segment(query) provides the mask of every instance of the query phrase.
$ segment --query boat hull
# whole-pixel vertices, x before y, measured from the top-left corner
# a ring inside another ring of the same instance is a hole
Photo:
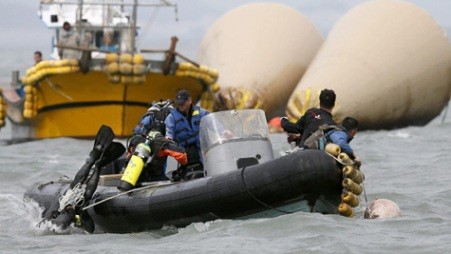
[[[313,211],[328,214],[337,214],[337,208],[341,201],[342,183],[342,174],[334,159],[322,151],[316,150],[304,150],[287,155],[262,164],[250,166],[215,176],[202,178],[184,182],[166,184],[153,186],[130,194],[122,195],[87,209],[96,225],[96,230],[103,232],[136,232],[151,229],[158,229],[165,225],[184,226],[194,222],[203,222],[216,219],[234,219],[265,216],[274,216],[299,211],[308,211],[307,201],[311,203],[318,199],[326,202],[328,206],[314,206]],[[69,182],[52,182],[47,184],[37,183],[29,188],[24,196],[37,202],[45,208],[56,198],[67,189]],[[95,203],[119,193],[115,186],[100,186],[90,204]]]
[[[130,135],[134,127],[153,101],[164,100],[173,98],[176,91],[182,88],[189,90],[197,102],[204,88],[202,83],[195,79],[186,77],[180,77],[173,75],[164,75],[160,73],[148,73],[143,83],[132,83],[128,84],[120,83],[115,84],[110,82],[106,73],[102,71],[91,71],[85,74],[79,72],[53,75],[45,78],[38,82],[36,86],[36,116],[31,118],[15,117],[9,117],[13,125],[12,130],[23,128],[30,129],[21,133],[13,133],[14,139],[35,139],[65,137],[84,138],[91,138],[95,136],[99,127],[103,124],[110,126],[119,138]],[[8,103],[8,116],[12,116],[12,112],[23,112],[24,103]]]

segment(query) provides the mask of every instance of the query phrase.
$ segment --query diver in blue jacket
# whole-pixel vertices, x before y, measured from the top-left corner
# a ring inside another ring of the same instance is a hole
[[[360,161],[349,144],[357,133],[359,122],[354,118],[350,117],[346,117],[343,121],[339,129],[334,129],[327,133],[326,136],[327,141],[331,142],[340,146],[341,151],[349,155],[349,157],[359,164]]]
[[[166,138],[173,140],[179,144],[179,146],[184,147],[188,157],[188,165],[179,170],[175,173],[180,175],[175,178],[187,176],[187,172],[198,172],[192,176],[193,178],[198,177],[200,172],[203,172],[203,161],[201,153],[199,134],[200,122],[201,118],[208,114],[208,111],[198,106],[192,105],[192,100],[189,91],[183,89],[178,91],[174,103],[174,108],[170,110],[170,113],[165,120],[166,132]]]
[[[139,122],[135,127],[132,135],[128,138],[127,143],[127,153],[125,157],[122,161],[118,162],[119,165],[115,165],[114,169],[120,168],[124,170],[130,159],[136,147],[141,143],[145,142],[148,135],[151,131],[160,133],[163,138],[165,134],[165,129],[164,122],[172,107],[172,101],[168,99],[169,100],[163,101],[164,100],[152,102],[152,105],[147,111],[141,118]],[[152,176],[153,180],[166,180],[165,171],[166,171],[167,161],[165,155],[160,159],[155,159],[151,165],[147,165],[153,170],[145,170],[153,172]],[[143,179],[149,180],[149,177],[145,177],[145,174],[143,174]],[[112,173],[118,173],[117,171]]]
[[[157,125],[155,126],[161,134],[165,135],[165,129],[164,122],[172,107],[172,100],[165,100],[167,101],[152,102],[152,105],[147,111],[141,118],[139,122],[135,127],[133,131],[134,134],[146,134],[151,128],[152,124]]]

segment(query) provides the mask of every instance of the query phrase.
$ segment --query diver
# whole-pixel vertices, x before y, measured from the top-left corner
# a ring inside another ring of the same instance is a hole
[[[320,108],[312,108],[308,109],[300,119],[295,123],[290,122],[286,117],[281,117],[281,125],[284,130],[288,133],[288,137],[287,141],[290,143],[294,141],[299,148],[306,148],[304,143],[322,124],[333,125],[337,125],[332,118],[332,110],[335,105],[336,96],[333,90],[325,89],[321,91],[319,98],[320,102]]]
[[[355,155],[354,151],[349,144],[357,133],[359,123],[355,118],[351,117],[345,117],[341,124],[340,129],[336,129],[332,130],[325,135],[326,141],[331,142],[340,146],[342,152],[346,153],[354,162],[358,166],[362,165],[360,159]]]
[[[142,117],[139,123],[135,128],[127,143],[128,151],[122,171],[123,173],[123,180],[120,189],[124,190],[128,190],[134,187],[138,183],[155,181],[170,180],[166,175],[167,157],[170,156],[183,166],[187,163],[187,157],[184,148],[178,147],[174,141],[168,139],[164,136],[166,128],[164,122],[172,107],[172,103],[169,99],[165,101],[153,102],[152,105]],[[143,168],[134,168],[134,166]],[[144,164],[140,165],[142,161]]]
[[[92,151],[90,153],[88,158],[85,163],[79,170],[75,176],[68,189],[61,195],[57,195],[50,205],[42,214],[43,220],[40,222],[48,221],[62,229],[68,228],[72,223],[90,233],[94,232],[94,224],[87,211],[83,211],[83,207],[89,203],[97,188],[100,176],[101,169],[124,154],[125,148],[120,142],[113,142],[115,135],[110,127],[102,125],[97,134]]]
[[[115,161],[111,164],[106,166],[102,171],[101,175],[112,174],[116,174],[123,173],[137,145],[146,141],[146,134],[153,128],[164,135],[165,129],[164,121],[166,117],[169,113],[172,106],[172,101],[170,100],[153,101],[147,111],[143,114],[138,122],[138,124],[134,127],[133,132],[128,138],[126,143],[127,151],[126,155],[119,159]],[[166,163],[164,163],[164,170],[166,166]]]
[[[162,133],[158,131],[158,127],[152,127],[145,137],[145,141],[136,145],[133,152],[128,160],[127,165],[123,173],[118,189],[122,191],[127,191],[135,188],[137,184],[145,182],[169,180],[165,174],[167,156],[171,156],[179,163],[183,166],[187,164],[187,156],[184,149],[178,146],[175,142],[164,137]]]
[[[193,101],[188,90],[182,89],[177,92],[174,104],[175,108],[170,110],[170,113],[165,120],[166,130],[166,137],[171,140],[173,140],[186,150],[188,157],[188,165],[174,172],[173,178],[178,179],[191,179],[203,177],[203,160],[201,152],[199,132],[200,124],[201,119],[210,112],[198,106],[193,105]]]
[[[150,129],[152,124],[153,124],[158,126],[154,126],[159,132],[165,135],[165,127],[164,122],[171,109],[173,108],[172,101],[168,99],[169,100],[161,101],[157,102],[157,101],[152,102],[152,105],[142,117],[137,125],[133,130],[135,134],[143,134],[147,133]]]

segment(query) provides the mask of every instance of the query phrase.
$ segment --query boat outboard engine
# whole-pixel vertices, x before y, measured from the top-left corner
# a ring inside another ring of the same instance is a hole
[[[264,111],[259,109],[248,109],[244,110],[235,110],[223,111],[211,113],[202,118],[200,125],[200,137],[202,153],[204,161],[204,172],[206,176],[211,176],[229,172],[235,170],[253,165],[260,164],[274,159],[273,149],[269,137],[269,132]]]

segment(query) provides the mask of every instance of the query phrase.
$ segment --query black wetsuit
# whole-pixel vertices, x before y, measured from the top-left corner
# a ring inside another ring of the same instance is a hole
[[[304,142],[311,134],[317,130],[320,125],[324,124],[333,125],[337,125],[332,118],[332,114],[323,109],[319,108],[309,108],[305,113],[296,123],[290,123],[285,117],[281,121],[281,125],[284,130],[289,133],[297,133],[302,135],[300,142],[295,143],[300,147],[304,147]]]
[[[145,167],[138,181],[139,182],[143,182],[165,180],[170,180],[165,175],[167,159],[167,156],[171,156],[179,163],[183,165],[187,164],[187,156],[184,148],[180,147],[173,141],[166,138],[159,132],[150,143],[152,160],[150,164]],[[154,155],[157,150],[158,154]]]

